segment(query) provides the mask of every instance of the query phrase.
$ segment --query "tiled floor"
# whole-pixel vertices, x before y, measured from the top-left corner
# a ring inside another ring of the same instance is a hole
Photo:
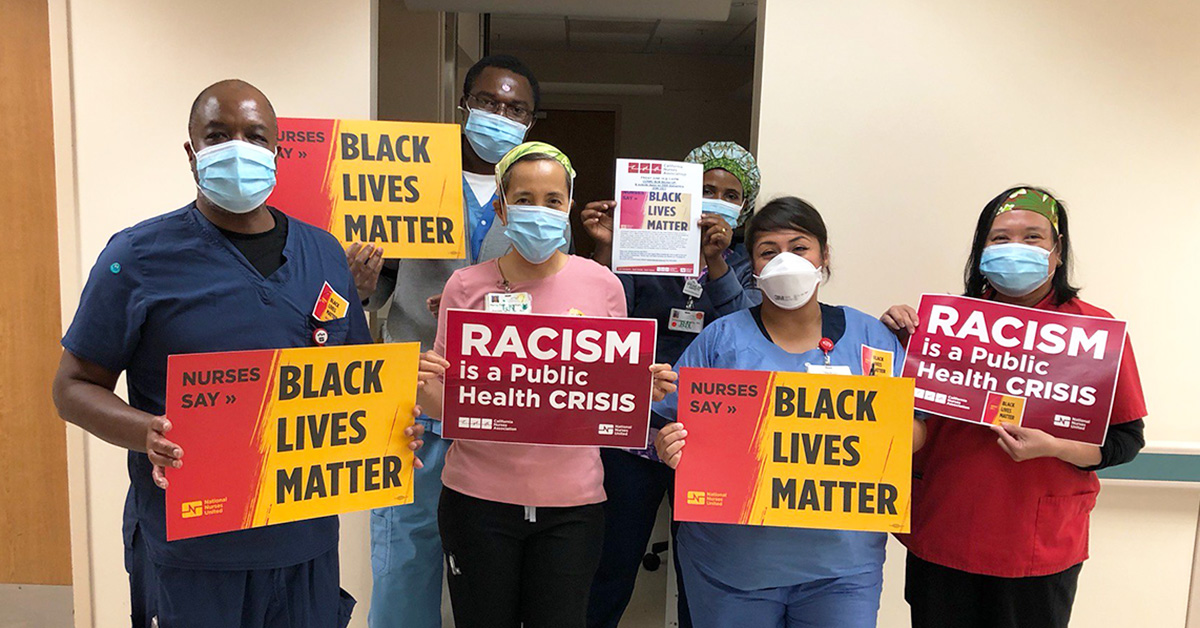
[[[649,572],[644,569],[640,572],[634,594],[620,624],[620,628],[664,628],[665,617],[668,571],[672,568],[669,562],[665,562],[659,569],[653,572]]]
[[[66,586],[20,585],[0,584],[0,624],[0,628],[68,628],[72,625],[73,615],[72,587]]]
[[[64,586],[0,585],[0,628],[69,628],[72,624],[72,588]],[[668,575],[672,567],[668,559],[654,572],[641,569],[635,591],[619,628],[672,628],[666,625],[666,602],[668,590]],[[661,541],[667,538],[667,512],[664,504],[652,541]],[[445,628],[454,628],[449,607],[449,596],[447,591],[443,597],[445,605],[443,611]]]

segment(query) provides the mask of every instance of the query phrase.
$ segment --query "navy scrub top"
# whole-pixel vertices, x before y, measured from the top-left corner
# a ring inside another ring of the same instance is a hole
[[[310,315],[326,281],[350,303],[345,318],[319,324],[329,332],[328,345],[365,344],[372,340],[342,246],[328,233],[291,218],[284,248],[285,263],[265,279],[193,204],[114,234],[91,271],[77,313],[61,344],[75,356],[115,372],[126,372],[130,406],[154,415],[163,415],[169,354],[304,347],[313,345],[312,335],[319,323]],[[165,493],[152,482],[152,466],[145,453],[128,452],[130,487],[124,513],[124,536],[128,555],[135,530],[143,536],[153,562],[179,568],[236,570],[275,568],[303,563],[337,547],[338,519],[330,517],[170,542],[165,541]]]
[[[671,310],[675,308],[685,309],[690,298],[683,291],[687,279],[677,276],[617,274],[624,288],[629,318],[657,319],[656,362],[674,364],[698,334],[673,330],[669,326]],[[730,267],[728,271],[718,279],[708,280],[706,274],[699,279],[703,289],[701,296],[693,300],[691,310],[704,312],[704,327],[708,326],[721,317],[751,306],[751,302],[734,269]]]

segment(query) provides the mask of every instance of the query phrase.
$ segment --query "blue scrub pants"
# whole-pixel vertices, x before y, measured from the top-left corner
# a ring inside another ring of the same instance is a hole
[[[131,624],[133,628],[210,628],[220,626],[247,628],[346,628],[356,601],[340,587],[337,547],[305,563],[281,568],[245,570],[210,570],[178,568],[156,564],[150,558],[140,531],[135,529],[130,547],[126,551],[126,565],[130,578],[131,600]]]
[[[882,589],[882,569],[844,577],[817,580],[791,586],[745,591],[720,583],[699,570],[689,554],[689,549],[685,544],[678,546],[678,554],[688,592],[688,599],[693,625],[697,628],[735,628],[745,626],[761,628],[875,628]]]
[[[423,446],[417,454],[424,466],[414,472],[414,500],[411,504],[373,510],[371,514],[371,535],[373,586],[368,622],[370,628],[440,628],[443,579],[443,549],[437,521],[438,504],[442,490],[441,476],[447,450],[452,442],[437,436],[427,425]]]

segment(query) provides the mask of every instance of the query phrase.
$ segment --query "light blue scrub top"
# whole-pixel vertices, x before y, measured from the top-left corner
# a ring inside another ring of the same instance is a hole
[[[681,522],[677,539],[705,575],[735,589],[750,590],[791,586],[813,581],[881,570],[885,556],[886,535],[882,533]],[[756,318],[759,307],[725,316],[706,327],[680,358],[675,368],[692,367],[793,372],[806,372],[806,364],[824,364],[824,355],[818,348],[802,354],[791,354],[769,340]],[[836,343],[830,355],[830,364],[848,366],[853,374],[861,376],[861,346],[894,352],[893,373],[898,372],[904,361],[903,347],[889,330],[873,317],[850,307],[822,305],[823,335]],[[677,415],[677,395],[673,394],[654,405],[654,412],[673,422]]]

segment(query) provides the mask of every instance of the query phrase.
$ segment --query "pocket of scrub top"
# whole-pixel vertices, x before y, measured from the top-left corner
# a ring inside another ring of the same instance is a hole
[[[351,620],[353,610],[357,603],[354,597],[349,593],[343,589],[339,589],[338,628],[346,628],[349,624]]]
[[[392,517],[390,508],[375,508],[370,513],[371,559],[373,574],[377,577],[387,573],[389,569],[390,557]]]
[[[1096,503],[1097,494],[1093,492],[1066,496],[1046,496],[1039,499],[1036,518],[1032,563],[1035,568],[1041,565],[1056,564],[1071,556],[1083,556],[1087,547],[1089,516]]]
[[[349,328],[349,315],[342,317],[342,318],[320,323],[315,326],[325,329],[330,334],[325,346],[337,346],[345,344]]]

